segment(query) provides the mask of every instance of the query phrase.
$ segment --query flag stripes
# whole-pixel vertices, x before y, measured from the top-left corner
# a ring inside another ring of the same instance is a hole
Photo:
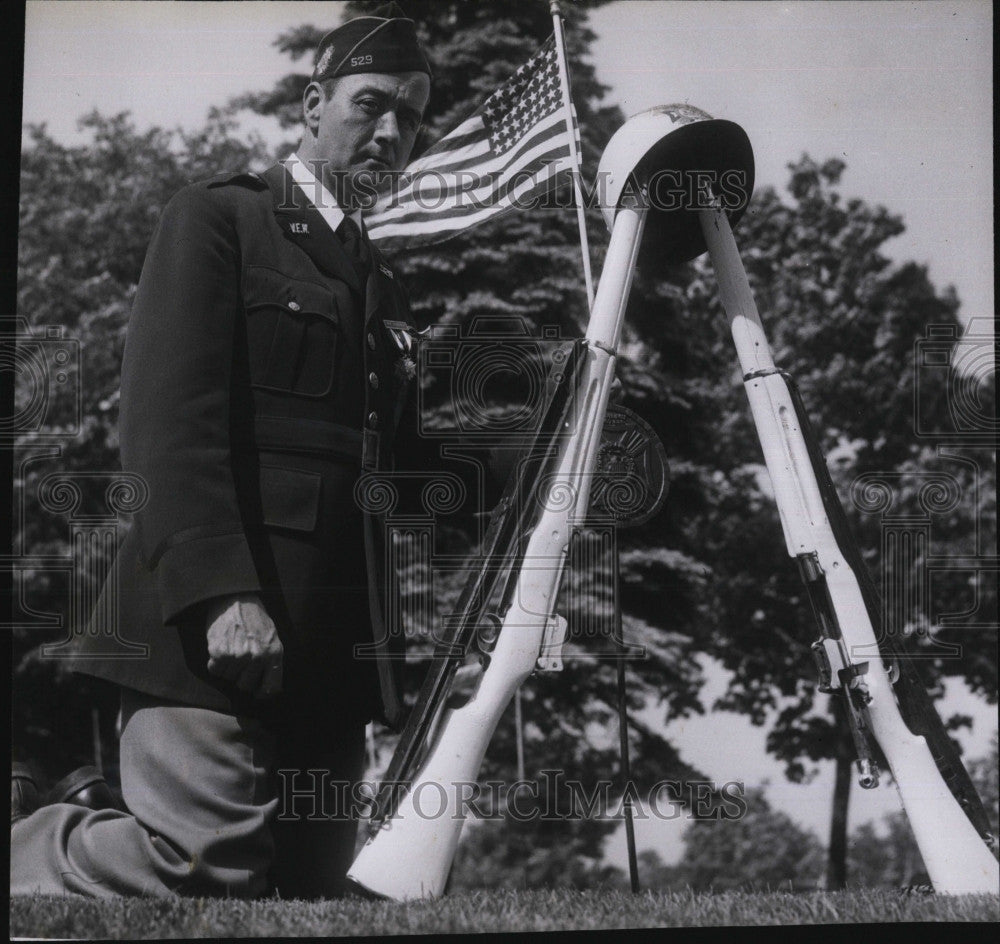
[[[469,117],[406,168],[381,195],[365,220],[369,237],[385,248],[436,243],[508,210],[524,207],[547,190],[552,180],[560,171],[572,169],[569,138],[564,120],[554,37],[550,39]],[[579,131],[574,111],[574,134],[579,145]]]

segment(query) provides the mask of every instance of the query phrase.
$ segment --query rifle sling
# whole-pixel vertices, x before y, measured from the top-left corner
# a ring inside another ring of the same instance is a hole
[[[784,371],[779,371],[791,396],[821,494],[826,514],[838,545],[857,578],[868,615],[873,627],[881,630],[878,635],[879,646],[899,665],[899,677],[894,686],[904,720],[912,732],[925,738],[941,774],[955,798],[979,833],[989,842],[993,839],[991,825],[981,800],[952,740],[931,700],[913,659],[904,648],[902,642],[887,634],[882,623],[882,606],[879,592],[863,559],[819,447],[819,442],[805,409],[799,390],[792,377]]]
[[[493,512],[483,542],[482,565],[469,575],[456,606],[459,618],[447,621],[415,703],[409,714],[386,773],[377,793],[369,828],[374,833],[382,822],[393,815],[401,797],[400,786],[408,783],[427,734],[449,688],[449,683],[460,661],[467,653],[481,619],[483,611],[491,599],[501,575],[509,575],[515,558],[520,558],[518,544],[524,535],[529,519],[537,513],[536,493],[541,476],[529,472],[532,462],[517,463]],[[558,435],[574,403],[580,366],[583,361],[584,341],[574,341],[566,364],[550,372],[548,393],[542,421],[524,454],[530,457],[543,449],[546,462],[550,459],[558,444]]]

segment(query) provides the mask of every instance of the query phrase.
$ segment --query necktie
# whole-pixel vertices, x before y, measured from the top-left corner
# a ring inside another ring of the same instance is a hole
[[[345,216],[337,230],[338,234],[347,253],[351,258],[363,279],[367,277],[371,265],[370,252],[365,240],[358,226],[351,217]]]

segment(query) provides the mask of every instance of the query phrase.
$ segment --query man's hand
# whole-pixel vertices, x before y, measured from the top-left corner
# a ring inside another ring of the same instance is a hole
[[[275,625],[257,594],[242,594],[215,599],[210,602],[207,615],[208,671],[235,683],[240,690],[262,697],[273,695],[281,690],[283,650]]]

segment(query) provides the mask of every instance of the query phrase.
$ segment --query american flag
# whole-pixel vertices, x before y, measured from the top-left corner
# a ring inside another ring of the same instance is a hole
[[[554,35],[467,119],[404,169],[395,187],[382,196],[364,219],[369,237],[383,248],[398,248],[440,242],[505,211],[524,206],[545,190],[556,173],[572,168],[568,134],[566,128]],[[579,129],[573,114],[574,134],[579,145]]]

